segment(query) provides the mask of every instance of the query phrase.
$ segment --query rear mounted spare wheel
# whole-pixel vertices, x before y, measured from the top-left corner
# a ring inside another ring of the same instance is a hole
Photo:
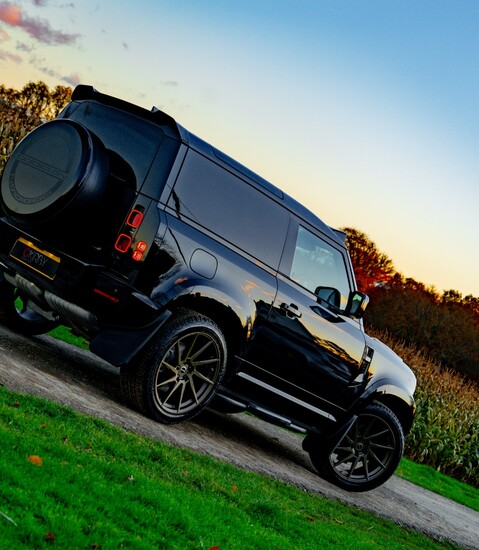
[[[108,154],[100,140],[79,123],[64,119],[58,119],[43,124],[31,132],[19,143],[6,164],[1,183],[1,198],[2,206],[6,214],[18,221],[29,223],[43,222],[64,214],[75,215],[85,207],[91,208],[101,198],[108,175]]]

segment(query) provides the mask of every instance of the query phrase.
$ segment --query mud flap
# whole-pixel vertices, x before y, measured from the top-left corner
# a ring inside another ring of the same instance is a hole
[[[117,367],[121,367],[129,363],[154,336],[171,315],[171,311],[165,310],[152,324],[140,329],[107,329],[99,333],[90,343],[90,351],[96,355]]]
[[[357,415],[353,415],[338,429],[331,434],[309,433],[303,440],[302,446],[303,450],[309,453],[310,450],[313,445],[319,445],[323,448],[325,452],[329,453],[333,451],[357,419]]]

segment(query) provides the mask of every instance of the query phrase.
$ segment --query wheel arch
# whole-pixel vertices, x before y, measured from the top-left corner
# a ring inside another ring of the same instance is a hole
[[[107,361],[119,367],[131,362],[138,355],[151,339],[156,337],[158,333],[162,331],[164,323],[181,310],[187,309],[204,315],[214,321],[222,331],[228,347],[228,367],[232,366],[234,356],[243,353],[248,340],[252,322],[255,314],[254,302],[245,305],[231,299],[229,295],[215,288],[197,282],[187,287],[176,286],[173,296],[169,295],[169,300],[164,303],[158,303],[158,311],[162,311],[154,322],[140,330],[133,331],[126,329],[111,328],[100,333],[90,344],[90,350]],[[121,346],[116,345],[121,341]]]
[[[405,436],[409,433],[415,416],[416,406],[414,398],[406,391],[402,388],[390,383],[385,383],[371,388],[366,392],[354,408],[356,412],[373,402],[378,402],[386,406],[396,415],[402,426]]]
[[[208,317],[216,323],[222,331],[226,340],[229,353],[228,365],[230,369],[232,361],[236,355],[243,355],[250,337],[252,321],[256,315],[254,302],[250,303],[242,303],[211,287],[205,286],[203,287],[195,287],[193,292],[181,295],[168,305],[173,314],[180,309],[189,309]]]

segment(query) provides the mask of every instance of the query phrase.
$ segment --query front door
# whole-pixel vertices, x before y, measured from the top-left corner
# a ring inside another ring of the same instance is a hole
[[[278,279],[278,293],[263,331],[264,338],[251,361],[257,366],[254,376],[256,383],[269,390],[262,399],[268,399],[268,406],[294,418],[307,423],[316,422],[319,417],[334,422],[347,410],[357,397],[364,384],[364,368],[365,339],[360,321],[348,318],[343,314],[349,293],[353,286],[344,250],[331,241],[297,224],[293,229],[294,233],[288,241],[291,247],[290,254],[285,251],[286,262]]]

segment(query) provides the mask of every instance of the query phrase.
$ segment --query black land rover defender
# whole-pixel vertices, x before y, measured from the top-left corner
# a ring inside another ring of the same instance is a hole
[[[304,435],[304,448],[322,476],[349,491],[366,491],[388,480],[398,465],[414,415],[415,376],[402,360],[383,344],[364,333],[362,317],[369,299],[357,291],[343,233],[332,229],[282,191],[180,126],[174,119],[153,107],[152,112],[99,92],[90,86],[78,85],[70,102],[55,120],[40,125],[20,142],[8,161],[1,179],[0,260],[0,319],[11,328],[29,336],[48,332],[60,323],[88,340],[91,352],[119,367],[122,391],[129,404],[161,422],[171,423],[189,419],[208,406],[228,413],[245,411]]]

